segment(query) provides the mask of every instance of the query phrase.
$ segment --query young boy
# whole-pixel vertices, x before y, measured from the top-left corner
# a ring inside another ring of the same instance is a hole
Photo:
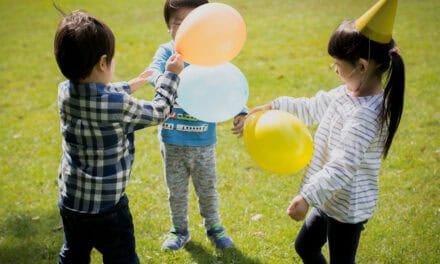
[[[63,151],[59,169],[58,181],[60,193],[58,202],[64,229],[64,243],[59,255],[59,263],[90,263],[90,251],[95,248],[102,253],[104,263],[139,263],[135,248],[134,228],[125,189],[131,173],[131,169],[134,159],[134,131],[149,126],[157,125],[165,120],[169,115],[176,96],[179,79],[178,75],[183,68],[183,62],[179,54],[174,55],[168,60],[163,81],[156,91],[156,96],[152,102],[136,99],[128,95],[145,82],[152,72],[148,70],[129,82],[110,83],[114,72],[113,58],[115,47],[115,38],[110,28],[100,20],[82,11],[76,11],[64,16],[57,29],[54,42],[54,52],[59,68],[68,80],[59,84],[58,99],[61,122],[62,144]]]
[[[200,213],[203,218],[207,236],[218,249],[234,247],[233,241],[226,233],[221,221],[218,202],[216,167],[216,124],[199,120],[186,113],[181,107],[176,104],[170,117],[162,126],[160,131],[161,149],[163,160],[165,177],[168,189],[170,210],[172,226],[168,237],[161,247],[166,250],[180,250],[190,240],[188,212],[189,180],[191,176],[198,199]],[[163,73],[166,61],[174,52],[174,39],[179,26],[188,14],[197,7],[209,2],[206,0],[166,0],[164,6],[164,18],[171,36],[172,40],[160,46],[148,68],[154,72],[150,79],[150,84],[156,87],[162,83]],[[237,127],[242,127],[247,108],[233,120]]]

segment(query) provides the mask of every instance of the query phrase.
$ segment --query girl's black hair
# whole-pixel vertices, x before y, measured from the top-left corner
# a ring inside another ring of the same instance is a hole
[[[384,44],[373,41],[364,36],[356,29],[354,20],[344,22],[335,30],[330,39],[328,45],[328,51],[329,55],[335,58],[346,61],[354,65],[360,58],[370,61],[374,61],[378,67],[374,73],[377,77],[382,78],[383,74],[387,72],[385,83],[384,96],[382,109],[380,115],[382,126],[386,124],[387,128],[387,135],[384,148],[383,157],[386,158],[399,125],[403,110],[404,101],[405,79],[405,69],[402,57],[394,50],[396,46],[393,39],[388,43]]]
[[[200,6],[209,2],[208,0],[166,0],[164,6],[164,18],[167,25],[169,28],[169,22],[171,18],[178,9],[186,7],[193,8]]]

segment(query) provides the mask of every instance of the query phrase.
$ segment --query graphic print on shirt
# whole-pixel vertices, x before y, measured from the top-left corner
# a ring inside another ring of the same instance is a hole
[[[176,129],[175,130],[187,132],[192,132],[197,133],[204,132],[208,131],[208,127],[210,127],[206,124],[204,124],[197,126],[196,124],[195,126],[186,124],[179,124],[167,123],[167,122],[162,125],[162,129],[172,130]],[[192,122],[199,122],[201,121],[196,118],[191,116],[186,113],[177,113],[173,111],[170,115],[168,119],[174,119],[179,121]]]

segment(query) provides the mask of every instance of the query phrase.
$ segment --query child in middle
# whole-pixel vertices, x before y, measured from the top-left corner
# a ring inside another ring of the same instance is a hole
[[[218,200],[218,193],[216,187],[217,180],[216,175],[216,124],[199,120],[186,113],[182,108],[175,104],[168,120],[163,124],[159,135],[161,142],[161,153],[163,160],[165,177],[168,189],[170,210],[172,225],[168,238],[162,245],[162,249],[177,250],[183,247],[191,239],[188,230],[188,212],[189,178],[191,176],[198,199],[200,213],[203,218],[208,237],[215,246],[219,249],[234,247],[234,243],[225,232],[220,220]],[[149,83],[157,88],[161,84],[167,59],[175,52],[174,39],[177,31],[184,18],[195,8],[209,2],[205,0],[166,0],[164,7],[164,18],[172,38],[170,42],[160,45],[148,69],[154,71]],[[247,112],[244,111],[235,117],[234,124],[241,126],[244,122],[244,118]]]

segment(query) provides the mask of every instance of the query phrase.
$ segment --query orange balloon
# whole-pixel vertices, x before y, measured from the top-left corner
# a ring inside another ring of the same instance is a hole
[[[188,14],[180,26],[175,38],[175,47],[177,52],[181,54],[184,60],[189,63],[198,65],[211,66],[225,63],[237,56],[243,47],[246,39],[246,26],[243,19],[238,11],[228,5],[221,3],[209,3],[198,7]]]

